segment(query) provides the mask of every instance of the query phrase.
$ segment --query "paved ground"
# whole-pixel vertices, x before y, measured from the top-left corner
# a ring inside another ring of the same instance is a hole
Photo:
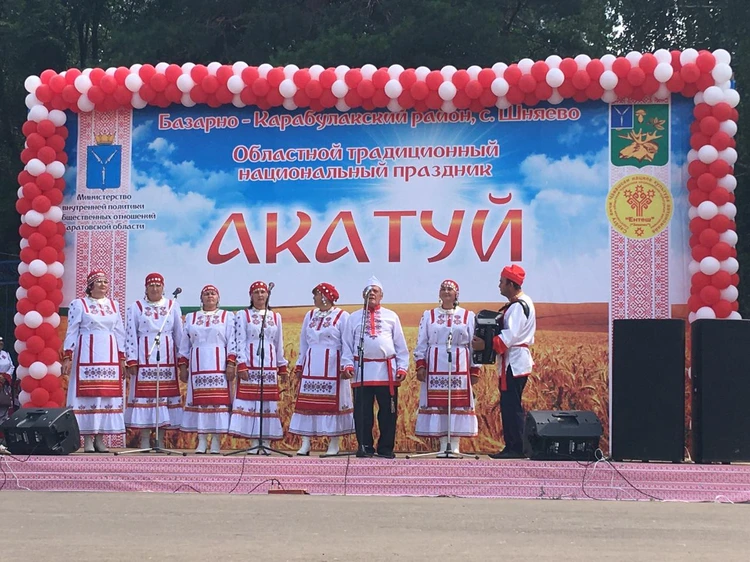
[[[432,560],[455,555],[457,559],[582,561],[597,559],[639,561],[750,560],[750,505],[538,500],[484,500],[478,499],[288,496],[241,496],[188,494],[0,492],[0,560],[98,561],[109,560],[128,561],[165,560],[222,562],[226,560],[353,561]]]

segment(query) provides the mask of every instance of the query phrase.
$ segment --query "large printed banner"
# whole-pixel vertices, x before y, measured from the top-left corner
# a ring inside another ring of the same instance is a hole
[[[452,112],[323,112],[177,106],[71,114],[66,196],[63,205],[69,251],[64,280],[66,302],[81,294],[86,273],[94,267],[110,270],[115,296],[123,306],[142,295],[145,274],[155,270],[165,275],[168,293],[180,285],[182,307],[197,306],[200,288],[210,282],[220,289],[222,307],[247,307],[249,285],[256,280],[276,283],[271,302],[284,317],[287,359],[295,362],[301,318],[312,304],[311,289],[322,280],[335,284],[348,310],[362,305],[362,290],[372,274],[384,285],[384,304],[400,314],[412,350],[421,311],[436,305],[440,281],[448,277],[459,282],[461,304],[475,310],[501,306],[497,283],[502,266],[514,262],[528,270],[524,290],[537,303],[538,333],[532,352],[537,365],[524,397],[528,409],[592,409],[608,426],[608,365],[610,320],[618,318],[659,318],[687,315],[689,246],[686,158],[693,103],[680,97],[667,102],[606,104],[597,102]],[[481,436],[463,444],[464,450],[493,451],[501,442],[496,373],[486,367],[476,393]],[[434,445],[414,436],[419,383],[411,376],[400,398],[398,450],[422,450]],[[282,394],[282,417],[286,428],[293,407],[295,386],[289,380]]]

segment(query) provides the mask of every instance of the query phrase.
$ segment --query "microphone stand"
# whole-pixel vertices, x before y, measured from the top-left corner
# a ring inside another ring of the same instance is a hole
[[[169,455],[176,453],[187,456],[186,452],[176,451],[160,447],[159,434],[160,429],[159,424],[160,394],[161,364],[160,343],[162,334],[167,321],[171,317],[173,306],[176,301],[179,292],[175,292],[173,298],[156,335],[147,356],[150,358],[156,349],[156,379],[155,402],[155,445],[151,447],[147,448],[115,452],[115,456],[120,455],[139,453],[163,453]],[[175,362],[175,377],[177,377],[176,364]]]
[[[264,400],[264,395],[265,339],[265,329],[269,307],[272,285],[273,284],[269,284],[269,289],[264,308],[264,312],[259,335],[259,346],[256,354],[260,359],[260,386],[259,413],[259,430],[258,445],[248,448],[229,452],[224,455],[227,456],[245,453],[245,454],[268,455],[275,453],[289,457],[293,456],[286,452],[278,450],[274,448],[265,446],[263,442],[264,414],[263,406]],[[278,371],[277,373],[277,386],[278,384]]]

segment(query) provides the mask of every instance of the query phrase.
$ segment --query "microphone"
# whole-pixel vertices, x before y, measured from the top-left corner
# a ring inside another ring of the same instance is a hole
[[[268,285],[268,292],[270,293],[273,289],[275,287],[275,283],[271,282],[269,282]]]
[[[369,297],[372,292],[374,288],[371,284],[370,286],[367,287],[366,290],[365,294],[366,298],[370,298]]]
[[[182,292],[182,288],[178,287],[173,291],[172,295],[174,299],[175,298]]]

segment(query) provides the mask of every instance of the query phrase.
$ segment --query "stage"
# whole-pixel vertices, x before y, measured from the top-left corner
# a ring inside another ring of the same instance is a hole
[[[155,455],[116,456],[112,454],[76,454],[65,456],[0,457],[0,490],[104,492],[212,493],[221,494],[264,494],[275,491],[324,495],[458,497],[530,499],[660,500],[674,501],[750,502],[750,465],[711,465],[652,463],[635,463],[510,460],[498,461],[483,457],[479,459],[393,459],[341,457],[333,458],[235,455],[231,456],[195,455],[191,453],[187,457]]]

